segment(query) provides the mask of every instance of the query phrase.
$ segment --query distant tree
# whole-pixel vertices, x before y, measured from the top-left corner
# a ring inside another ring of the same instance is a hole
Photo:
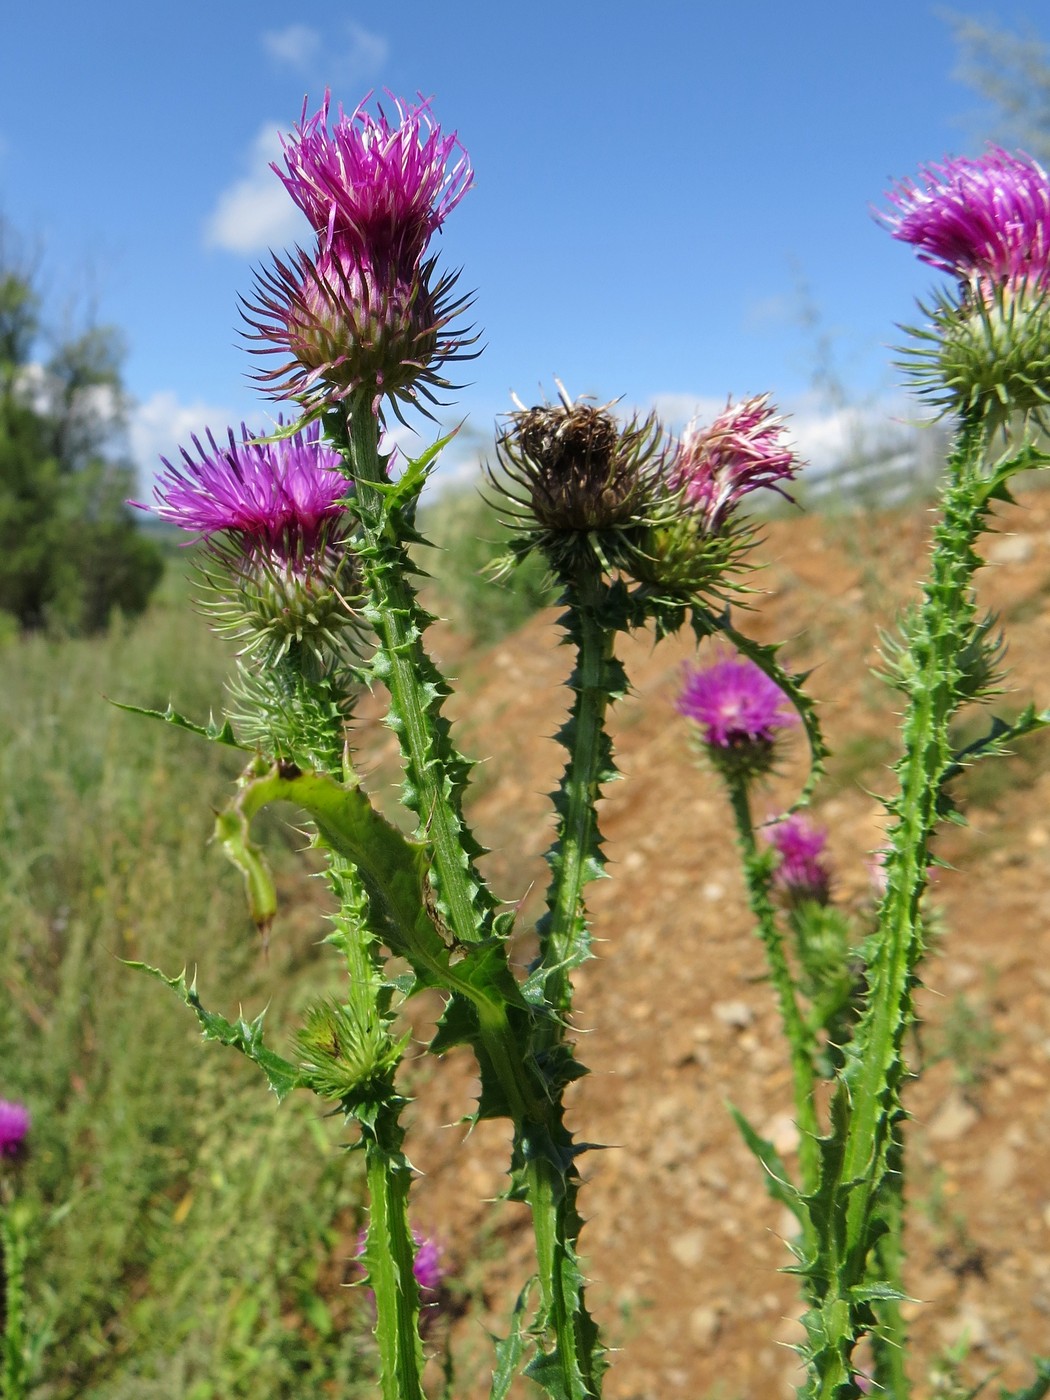
[[[48,626],[79,634],[105,629],[114,608],[131,615],[142,611],[163,570],[162,556],[155,544],[141,533],[125,501],[134,492],[135,470],[116,453],[127,411],[120,373],[122,349],[115,331],[100,326],[57,341],[45,356],[40,353],[46,342],[37,277],[32,268],[12,255],[10,233],[0,224],[0,609],[26,630]]]
[[[1018,145],[1045,164],[1050,163],[1050,46],[1032,32],[1014,33],[949,12],[949,17],[961,54],[960,76],[998,108],[998,120],[992,135],[1007,144]]]

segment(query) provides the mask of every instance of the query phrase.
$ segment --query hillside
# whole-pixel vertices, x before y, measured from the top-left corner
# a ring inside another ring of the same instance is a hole
[[[613,878],[590,888],[597,956],[579,977],[580,1054],[593,1073],[574,1088],[571,1116],[578,1137],[609,1147],[583,1158],[584,1249],[592,1304],[618,1353],[606,1387],[611,1400],[791,1395],[798,1324],[794,1282],[783,1274],[787,1225],[726,1115],[729,1097],[793,1159],[788,1073],[758,941],[751,930],[719,785],[696,762],[672,701],[690,644],[639,637],[623,651],[634,692],[616,711],[612,728],[623,781],[610,788],[600,814]],[[962,783],[969,826],[944,833],[936,898],[947,928],[926,969],[922,1077],[909,1092],[912,1223],[909,1276],[921,1373],[948,1349],[968,1338],[964,1375],[1019,1386],[1030,1377],[1027,1356],[1045,1350],[1050,1300],[1050,911],[1050,745],[1038,738],[1019,756],[979,770]],[[798,517],[771,523],[759,551],[761,594],[740,625],[760,640],[789,639],[788,662],[809,669],[835,756],[814,815],[830,827],[838,899],[868,899],[867,855],[879,844],[882,809],[869,792],[885,788],[894,753],[893,696],[870,676],[875,637],[925,572],[927,514],[921,508],[905,516]],[[548,738],[561,722],[568,657],[550,611],[484,654],[471,656],[449,632],[434,633],[439,660],[462,679],[452,710],[464,750],[480,760],[471,806],[497,891],[535,913],[550,830],[546,798],[560,771],[560,752]],[[504,1125],[454,1126],[472,1100],[470,1058],[453,1056],[446,1063],[419,1062],[409,1154],[420,1171],[415,1210],[419,1225],[444,1240],[465,1314],[455,1323],[462,1382],[488,1365],[487,1331],[504,1331],[512,1294],[529,1269],[530,1239],[522,1206],[478,1203],[499,1194],[507,1159]],[[1001,513],[980,580],[984,603],[999,612],[1010,642],[1011,692],[1001,708],[1050,699],[1050,493],[1030,491]],[[394,780],[396,766],[377,700],[360,737],[374,781]],[[771,813],[798,791],[802,744],[767,797]]]

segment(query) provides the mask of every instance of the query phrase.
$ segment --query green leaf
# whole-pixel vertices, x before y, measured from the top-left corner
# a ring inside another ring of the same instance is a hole
[[[772,1199],[787,1207],[802,1225],[805,1218],[805,1207],[797,1189],[791,1181],[786,1166],[773,1144],[758,1133],[739,1110],[731,1103],[727,1103],[727,1107],[746,1144],[765,1169],[766,1188]]]
[[[168,978],[159,969],[139,961],[125,960],[128,966],[144,972],[164,983],[188,1006],[193,1010],[201,1025],[204,1038],[237,1049],[262,1069],[280,1102],[301,1082],[298,1069],[291,1063],[265,1046],[262,1039],[263,1013],[250,1022],[240,1019],[234,1025],[218,1014],[207,1011],[202,1005],[196,990],[196,982],[187,984],[185,971],[176,978]]]
[[[175,710],[170,703],[165,711],[142,707],[110,699],[109,703],[122,711],[162,721],[214,742],[243,751],[252,752],[250,746],[240,743],[237,739],[228,718],[219,726],[211,717],[206,725],[200,725],[190,720]]]
[[[535,1283],[535,1278],[531,1278],[518,1295],[512,1316],[510,1334],[504,1339],[494,1338],[497,1362],[490,1391],[490,1400],[506,1400],[520,1367],[526,1344],[523,1322],[528,1303],[528,1299]]]
[[[1010,750],[1006,747],[1014,741],[1050,726],[1050,709],[1037,713],[1034,704],[1029,704],[1015,720],[1010,723],[994,715],[988,734],[954,754],[952,762],[945,772],[943,782],[949,781],[971,764],[981,758],[1007,755]]]
[[[250,840],[248,819],[235,804],[216,815],[215,834],[228,858],[242,873],[251,917],[265,940],[277,910],[276,888],[269,864],[262,850]]]

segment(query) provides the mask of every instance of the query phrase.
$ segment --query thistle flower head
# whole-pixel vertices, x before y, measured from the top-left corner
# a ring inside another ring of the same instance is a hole
[[[644,522],[663,464],[663,432],[654,416],[621,424],[605,406],[599,408],[583,400],[573,401],[559,383],[560,402],[520,409],[508,416],[508,425],[497,439],[496,452],[503,479],[496,483],[505,495],[516,524],[522,527],[530,546],[541,549],[555,568],[566,567],[583,552],[591,552],[594,539],[599,542],[599,557],[618,559],[617,537]]]
[[[24,1149],[31,1121],[30,1114],[25,1105],[17,1101],[8,1101],[0,1099],[0,1158],[13,1158],[18,1156]]]
[[[781,689],[750,659],[739,656],[724,656],[706,667],[686,665],[683,685],[676,703],[678,711],[698,726],[700,740],[714,765],[732,777],[749,778],[768,772],[774,764],[777,741],[783,732],[799,723],[798,717]]]
[[[318,422],[270,440],[251,437],[242,424],[240,440],[229,429],[228,444],[220,444],[209,430],[206,447],[194,436],[195,457],[183,448],[178,466],[163,458],[165,469],[156,482],[154,514],[178,527],[204,535],[208,562],[200,571],[205,590],[205,606],[221,632],[247,639],[246,650],[265,649],[273,658],[284,654],[295,641],[313,648],[334,644],[337,632],[353,622],[345,601],[356,592],[354,557],[345,545],[356,519],[348,502],[354,487],[341,470],[341,458],[321,443]]]
[[[708,427],[701,427],[695,418],[686,428],[669,474],[669,485],[673,491],[681,491],[684,503],[697,520],[702,532],[709,536],[720,532],[740,500],[759,488],[771,488],[790,500],[778,482],[792,479],[800,467],[798,456],[785,440],[786,429],[766,394],[749,398],[737,404],[728,403],[726,408]]]
[[[903,180],[887,196],[897,212],[880,215],[894,237],[913,244],[924,261],[958,278],[959,296],[937,293],[931,306],[922,308],[930,324],[912,331],[916,343],[905,349],[903,365],[917,386],[942,411],[962,411],[999,427],[1016,411],[1045,424],[1050,395],[1050,178],[1036,161],[992,146],[982,158],[951,160],[922,168],[921,184]]]
[[[722,596],[753,537],[749,527],[735,516],[739,504],[753,492],[766,487],[791,500],[780,483],[794,479],[802,462],[786,439],[786,430],[767,394],[728,404],[710,425],[702,426],[694,419],[688,426],[676,450],[668,458],[652,522],[645,536],[633,571],[643,582],[672,594]]]
[[[354,488],[342,472],[340,455],[320,442],[320,423],[314,422],[301,431],[271,440],[252,436],[242,423],[240,440],[229,428],[227,445],[220,445],[207,429],[208,449],[193,435],[196,459],[184,448],[180,449],[181,461],[177,466],[162,457],[164,468],[155,485],[155,515],[179,528],[208,536],[232,536],[246,553],[259,548],[297,560],[310,555],[330,523],[347,517],[346,499]]]
[[[826,905],[830,892],[830,873],[822,858],[827,841],[827,830],[817,826],[801,813],[793,813],[778,820],[764,831],[778,858],[773,877],[773,885],[792,905],[809,900]]]
[[[340,107],[335,125],[329,130],[330,97],[327,91],[321,109],[307,120],[305,102],[300,123],[291,139],[282,142],[286,174],[274,163],[273,168],[318,235],[332,232],[370,262],[389,257],[402,264],[418,263],[432,235],[473,184],[473,169],[456,134],[444,135],[432,118],[427,101],[411,108],[394,98],[399,121],[392,126],[380,108],[378,119],[365,111],[363,103],[349,116]]]
[[[996,284],[1032,283],[1043,288],[1050,286],[1050,179],[1038,163],[1024,154],[1012,154],[994,145],[978,159],[959,158],[928,164],[920,170],[920,182],[900,180],[886,196],[897,212],[880,216],[895,238],[916,246],[921,260],[966,282],[975,277]]]
[[[257,354],[285,356],[279,366],[260,371],[256,377],[276,399],[294,398],[312,411],[361,393],[369,398],[375,414],[386,397],[400,416],[402,403],[418,403],[418,393],[435,402],[434,391],[451,387],[440,371],[445,362],[471,357],[474,338],[469,332],[452,333],[448,327],[470,301],[453,296],[454,274],[435,279],[435,261],[424,257],[429,240],[474,182],[470,161],[455,135],[443,136],[425,104],[410,108],[395,102],[399,122],[392,125],[381,111],[377,119],[359,108],[348,117],[341,111],[330,131],[328,95],[320,110],[307,120],[305,105],[301,124],[283,147],[286,171],[273,167],[314,228],[317,245],[258,273],[255,300],[243,304],[248,338]]]

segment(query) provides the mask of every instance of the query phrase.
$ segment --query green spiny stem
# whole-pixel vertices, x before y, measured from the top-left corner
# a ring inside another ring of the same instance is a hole
[[[547,897],[547,911],[537,926],[540,949],[532,980],[542,979],[543,1001],[561,1018],[570,1012],[572,1000],[571,972],[591,955],[582,891],[585,884],[603,874],[604,863],[595,807],[603,784],[616,776],[605,726],[607,707],[626,690],[626,677],[614,654],[616,630],[600,618],[603,589],[600,573],[582,568],[566,589],[563,601],[568,609],[563,621],[578,658],[568,684],[574,695],[571,715],[557,737],[568,750],[568,759],[555,800],[559,816],[556,838],[546,856],[553,873]],[[562,1036],[557,1021],[542,1025],[538,1033],[551,1044]]]
[[[441,912],[457,941],[465,946],[483,940],[490,930],[495,902],[472,864],[471,855],[478,849],[463,820],[460,802],[462,760],[444,743],[445,733],[437,721],[444,687],[422,645],[423,620],[408,580],[409,563],[402,541],[394,537],[386,504],[387,484],[379,458],[377,424],[365,406],[356,404],[350,416],[348,445],[366,544],[362,564],[372,600],[369,617],[381,642],[383,679],[389,690],[413,805],[432,856],[432,881]],[[562,1373],[557,1385],[574,1400],[598,1395],[593,1323],[582,1307],[573,1243],[580,1227],[575,1210],[571,1142],[562,1124],[560,1098],[553,1099],[529,1036],[518,1034],[507,1001],[460,978],[445,959],[442,967],[430,969],[440,985],[468,996],[477,1010],[479,1051],[499,1079],[516,1131],[530,1206],[534,1213],[545,1326],[555,1337],[555,1352],[542,1357],[537,1379],[543,1380],[544,1366],[551,1362]],[[578,897],[567,896],[562,903],[575,924]],[[586,828],[576,832],[582,853],[588,848]],[[583,883],[583,864],[572,878]]]
[[[887,1175],[880,1192],[880,1209],[887,1228],[875,1245],[874,1261],[881,1279],[897,1291],[903,1291],[903,1236],[904,1214],[903,1185],[904,1147],[900,1121],[895,1124],[887,1159]],[[878,1322],[871,1336],[874,1364],[873,1379],[878,1392],[897,1400],[907,1400],[911,1392],[906,1366],[908,1331],[898,1298],[889,1298],[876,1305]]]
[[[542,1150],[530,1156],[525,1167],[528,1199],[533,1219],[541,1297],[541,1314],[547,1331],[554,1336],[554,1351],[543,1357],[537,1380],[542,1378],[550,1393],[573,1400],[597,1400],[600,1395],[603,1351],[596,1326],[585,1305],[582,1280],[575,1245],[583,1224],[576,1207],[578,1179],[569,1153],[558,1154],[558,1161]],[[562,1126],[559,1105],[558,1126],[567,1148],[572,1141]]]
[[[422,619],[409,578],[411,566],[402,540],[393,537],[384,505],[384,487],[388,486],[378,448],[378,422],[367,405],[356,401],[350,415],[348,444],[356,490],[356,499],[367,544],[362,562],[372,601],[368,616],[380,639],[383,666],[382,677],[391,694],[391,710],[405,762],[411,800],[433,854],[433,873],[436,896],[455,937],[465,945],[482,939],[489,930],[495,902],[472,863],[471,855],[479,849],[464,821],[461,808],[459,770],[466,766],[446,741],[447,724],[440,715],[440,704],[448,689],[422,645]]]
[[[759,853],[755,836],[747,780],[739,777],[726,778],[741,853],[749,906],[766,953],[770,974],[790,1052],[797,1126],[800,1134],[799,1159],[803,1194],[816,1190],[819,1167],[819,1125],[814,1098],[816,1076],[814,1059],[816,1047],[813,1034],[799,1008],[795,983],[787,957],[783,938],[769,893],[768,868]],[[812,1225],[806,1212],[803,1216],[803,1247],[807,1254],[812,1244]]]
[[[625,692],[626,678],[613,652],[617,630],[601,617],[607,596],[600,570],[581,564],[566,584],[564,624],[578,655],[569,684],[574,696],[571,714],[558,736],[569,755],[555,803],[560,818],[555,839],[547,858],[552,871],[547,912],[538,925],[539,954],[529,982],[542,987],[542,1001],[554,1014],[536,1023],[533,1034],[535,1053],[541,1058],[557,1046],[567,1058],[572,1051],[565,1043],[565,1026],[572,1009],[571,972],[591,955],[583,892],[584,885],[601,874],[604,866],[595,807],[603,784],[616,776],[604,720],[610,703]],[[565,1068],[562,1064],[549,1112],[552,1153],[526,1158],[527,1192],[533,1215],[542,1297],[542,1312],[554,1337],[566,1394],[600,1395],[601,1354],[597,1330],[586,1308],[576,1248],[582,1223],[576,1205],[578,1186],[571,1136],[563,1124],[561,1096]]]
[[[904,724],[904,755],[898,767],[900,785],[886,863],[887,890],[871,955],[867,961],[868,1005],[855,1034],[854,1074],[849,1076],[852,1106],[842,1179],[859,1183],[850,1196],[849,1217],[852,1226],[866,1217],[883,1176],[904,1073],[901,1045],[911,1019],[915,972],[923,951],[919,907],[927,882],[930,841],[939,819],[942,787],[953,758],[949,727],[958,707],[959,658],[968,643],[977,613],[971,583],[980,562],[972,548],[983,527],[983,513],[974,506],[975,480],[986,438],[981,426],[964,426],[952,458],[942,521],[935,532],[931,572],[911,653],[915,667]],[[873,1162],[878,1175],[867,1172]]]
[[[821,1303],[806,1320],[813,1346],[810,1394],[825,1400],[847,1400],[859,1394],[849,1363],[859,1337],[872,1330],[870,1286],[894,1281],[872,1277],[872,1251],[881,1233],[899,1228],[899,1212],[880,1213],[880,1196],[891,1176],[890,1193],[899,1192],[903,1161],[894,1146],[903,1116],[900,1094],[905,1071],[901,1044],[913,1016],[913,993],[923,946],[918,906],[926,885],[930,840],[941,813],[942,788],[953,761],[948,727],[959,705],[960,658],[972,639],[976,611],[971,582],[980,562],[972,548],[982,528],[986,497],[979,472],[987,434],[981,423],[964,421],[951,458],[942,521],[935,531],[930,577],[911,637],[907,667],[901,682],[909,695],[903,730],[904,752],[898,765],[899,785],[886,865],[887,885],[878,927],[866,953],[868,997],[833,1105],[833,1140],[827,1140],[821,1191],[825,1229],[819,1257],[811,1259],[810,1282]],[[882,1248],[882,1257],[896,1267],[900,1244]]]
[[[377,1322],[376,1331],[380,1354],[381,1382],[383,1400],[423,1400],[422,1374],[424,1362],[419,1333],[419,1290],[413,1271],[415,1247],[409,1223],[408,1200],[412,1171],[401,1149],[403,1134],[396,1111],[381,1107],[371,1128],[363,1126],[370,1208],[365,1257],[369,1283],[376,1297]]]
[[[399,1117],[405,1101],[395,1090],[394,1077],[401,1050],[390,1033],[389,986],[382,973],[379,930],[372,930],[373,915],[367,891],[354,864],[335,851],[331,855],[327,880],[340,905],[329,940],[343,952],[348,972],[347,1006],[352,1022],[370,1030],[366,1062],[354,1066],[360,1078],[352,1082],[343,1101],[344,1111],[359,1124],[365,1159],[370,1214],[364,1258],[375,1300],[383,1400],[421,1400],[423,1359],[419,1328],[419,1295],[413,1268],[415,1252],[408,1207],[413,1172],[401,1149],[404,1134]],[[353,1057],[351,1047],[342,1052]]]

